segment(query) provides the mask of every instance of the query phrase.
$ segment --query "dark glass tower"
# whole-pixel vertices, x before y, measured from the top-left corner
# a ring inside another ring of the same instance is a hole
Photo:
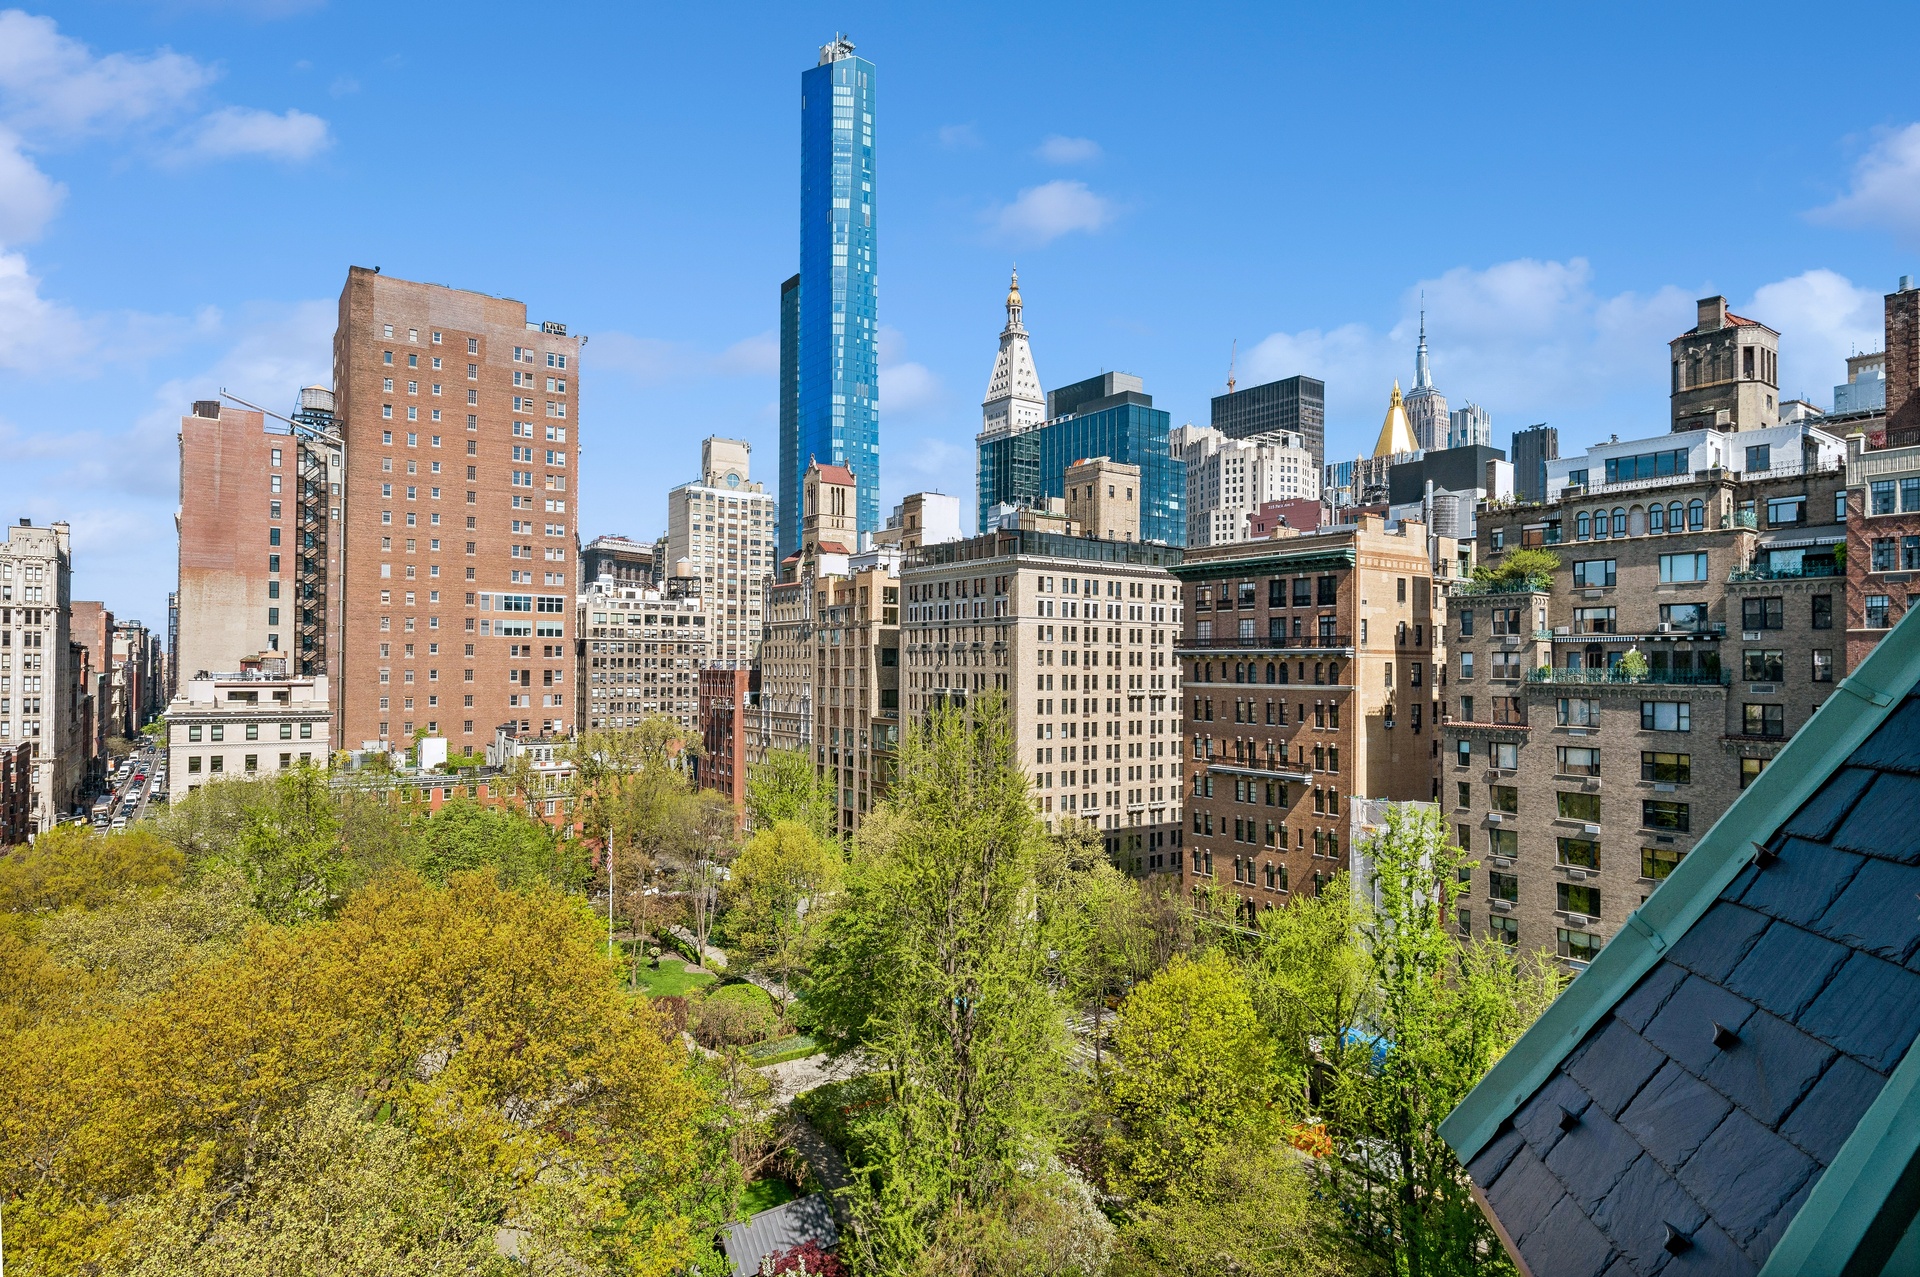
[[[1211,399],[1211,426],[1233,439],[1281,429],[1303,435],[1317,467],[1324,464],[1324,383],[1312,377],[1296,376],[1235,391]]]
[[[779,552],[782,559],[799,548],[801,478],[812,461],[845,465],[856,478],[857,530],[867,532],[880,529],[878,482],[877,284],[874,146],[875,69],[844,36],[821,49],[819,64],[802,74],[801,235],[799,284],[782,288],[782,415]],[[795,387],[792,431],[786,420],[785,389]],[[788,339],[789,293],[792,297],[793,337]]]

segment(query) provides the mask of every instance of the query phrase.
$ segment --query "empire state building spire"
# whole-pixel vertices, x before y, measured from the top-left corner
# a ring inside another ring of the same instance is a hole
[[[1448,439],[1449,413],[1446,397],[1433,386],[1425,329],[1423,305],[1421,311],[1414,380],[1404,399],[1406,414],[1417,448],[1431,450],[1445,447]]]
[[[1421,312],[1416,364],[1415,390],[1432,390],[1433,386],[1430,371],[1428,352],[1424,327],[1424,307]]]

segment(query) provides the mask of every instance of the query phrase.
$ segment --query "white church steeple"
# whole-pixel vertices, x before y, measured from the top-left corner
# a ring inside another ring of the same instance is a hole
[[[1023,304],[1015,267],[1006,300],[1007,322],[1000,336],[1000,345],[982,409],[983,417],[981,434],[1018,433],[1041,423],[1045,417],[1045,401],[1021,316]]]

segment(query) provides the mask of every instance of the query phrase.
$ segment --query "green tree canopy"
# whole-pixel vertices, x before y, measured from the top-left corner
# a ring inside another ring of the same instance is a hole
[[[810,999],[820,1031],[843,1050],[859,1045],[882,1070],[890,1099],[874,1141],[882,1150],[876,1185],[860,1203],[860,1244],[873,1267],[890,1272],[925,1251],[940,1219],[953,1210],[981,1210],[1021,1180],[1021,1165],[1055,1139],[1068,1088],[1063,1008],[1051,977],[1067,904],[1041,874],[1049,842],[1034,813],[1004,701],[990,694],[963,708],[941,708],[906,733],[898,777],[881,808],[862,824],[838,914],[827,924]]]
[[[1169,966],[1133,991],[1121,1006],[1111,1066],[1105,1079],[1106,1108],[1111,1118],[1108,1143],[1116,1179],[1140,1193],[1155,1197],[1181,1194],[1210,1179],[1220,1159],[1239,1147],[1270,1142],[1277,1125],[1271,1106],[1276,1091],[1272,1046],[1257,1018],[1244,975],[1216,949],[1193,959],[1177,956]]]
[[[783,989],[791,990],[793,976],[803,968],[841,877],[841,858],[801,823],[783,820],[757,832],[745,845],[731,867],[730,875],[722,894],[731,935],[740,946],[779,975]]]
[[[749,770],[746,803],[752,826],[764,830],[786,820],[801,824],[823,843],[832,837],[836,796],[833,787],[822,777],[806,750],[775,749],[767,751],[762,760]]]
[[[546,884],[574,888],[583,882],[587,873],[579,846],[560,839],[549,826],[517,809],[486,808],[471,799],[458,797],[430,815],[416,818],[406,854],[407,864],[432,882],[444,882],[451,874],[492,867],[503,884],[512,887]]]

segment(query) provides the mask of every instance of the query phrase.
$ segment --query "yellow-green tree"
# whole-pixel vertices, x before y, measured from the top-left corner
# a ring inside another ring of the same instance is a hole
[[[1110,1178],[1135,1193],[1157,1198],[1181,1193],[1212,1177],[1220,1160],[1238,1148],[1266,1143],[1275,1133],[1273,1048],[1258,1019],[1244,976],[1222,953],[1213,950],[1195,959],[1180,957],[1135,990],[1121,1006],[1109,1071],[1105,1079]]]
[[[794,821],[780,821],[750,838],[731,867],[731,873],[722,894],[731,935],[742,948],[780,976],[780,1006],[784,1018],[794,976],[803,970],[832,894],[840,884],[840,858],[804,825]]]
[[[398,1200],[443,1201],[453,1237],[506,1235],[535,1269],[664,1274],[710,1259],[708,1240],[731,1189],[729,1163],[700,1144],[708,1098],[647,1002],[620,993],[581,903],[546,888],[507,891],[489,874],[455,875],[441,888],[409,876],[388,877],[357,891],[333,920],[254,928],[232,948],[181,970],[163,990],[123,1011],[85,1008],[86,973],[67,975],[40,949],[0,932],[0,995],[33,1003],[0,1019],[0,1195],[6,1198],[8,1255],[33,1272],[108,1270],[146,1251],[157,1209],[184,1231],[182,1247],[221,1256],[283,1215],[289,1228],[323,1210],[328,1187],[277,1205],[272,1192],[296,1190],[300,1175],[273,1171],[324,1162],[344,1119],[335,1111],[315,1137],[308,1107],[327,1095],[350,1095],[370,1141],[387,1125],[404,1135],[372,1165],[345,1161],[338,1191],[350,1196],[402,1154],[413,1171],[393,1175]],[[371,1236],[389,1236],[378,1202],[362,1200],[340,1218],[362,1211]]]

